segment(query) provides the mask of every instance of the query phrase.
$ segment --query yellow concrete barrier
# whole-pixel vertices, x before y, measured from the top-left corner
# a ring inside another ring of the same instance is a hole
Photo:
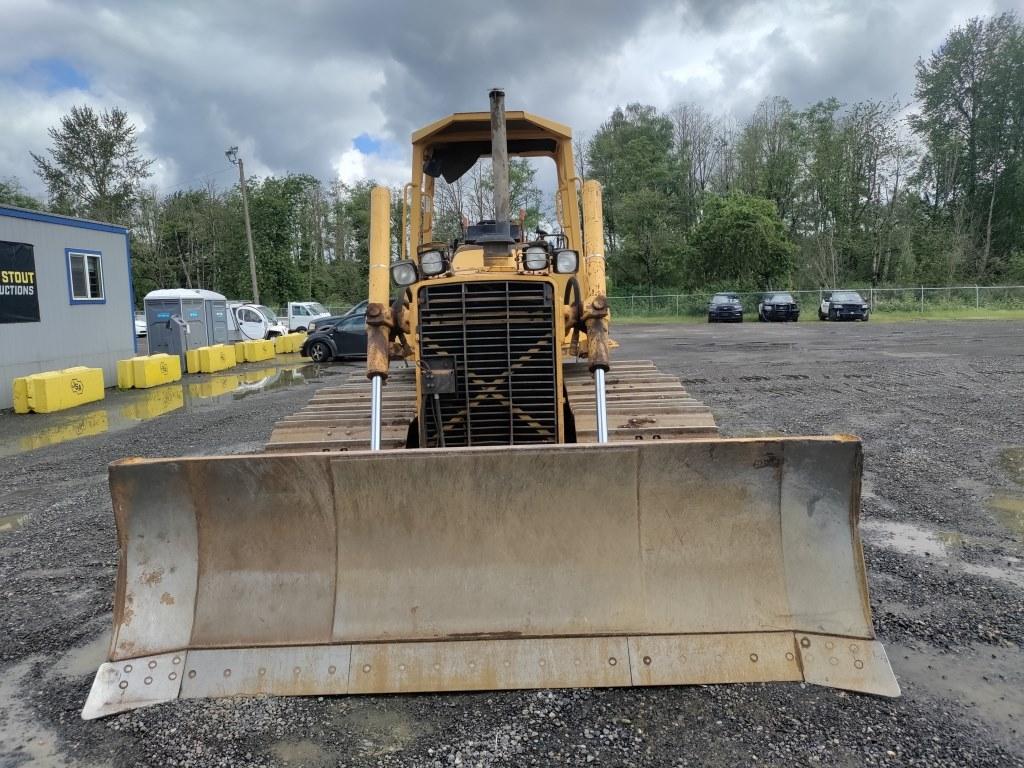
[[[245,341],[241,341],[233,344],[235,355],[236,363],[240,364],[241,363],[245,362]]]
[[[134,361],[138,358],[121,359],[117,363],[117,387],[120,389],[129,389],[134,387]]]
[[[198,349],[199,357],[199,370],[203,373],[213,373],[233,367],[236,363],[234,347],[230,345],[218,344]]]
[[[132,358],[133,379],[132,386],[136,388],[144,389],[180,380],[182,376],[180,358],[176,355],[169,355],[165,353],[160,353],[155,355]]]
[[[259,341],[249,341],[243,342],[244,350],[244,360],[247,362],[257,362],[273,358],[275,354],[273,341],[261,340]]]
[[[28,401],[28,389],[27,376],[13,379],[13,406],[15,413],[22,414],[30,412]]]
[[[102,369],[79,366],[57,371],[49,371],[15,379],[13,383],[15,412],[22,413],[32,411],[39,413],[49,413],[104,399],[105,393]]]
[[[194,349],[190,349],[186,351],[186,372],[190,374],[197,373],[200,371],[199,364],[199,348]]]

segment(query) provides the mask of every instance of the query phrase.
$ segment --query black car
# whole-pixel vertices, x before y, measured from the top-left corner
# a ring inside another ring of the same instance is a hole
[[[743,322],[743,308],[739,298],[736,294],[726,293],[718,293],[711,297],[707,307],[707,317],[709,323],[718,322]]]
[[[799,307],[791,294],[783,292],[765,294],[758,306],[759,320],[763,322],[776,321],[799,321]]]
[[[842,320],[846,319],[868,321],[870,314],[869,304],[856,291],[834,291],[823,295],[822,302],[818,309],[819,320]]]
[[[308,332],[311,333],[318,327],[326,327],[328,324],[333,325],[339,320],[354,314],[361,314],[365,315],[366,308],[368,304],[368,300],[363,300],[341,314],[320,319],[309,323]]]
[[[367,339],[365,323],[365,312],[317,320],[315,329],[307,336],[300,350],[301,355],[310,358],[315,362],[326,362],[336,358],[365,357],[367,349]]]

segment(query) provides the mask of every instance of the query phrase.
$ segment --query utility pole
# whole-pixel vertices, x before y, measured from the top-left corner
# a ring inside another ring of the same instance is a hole
[[[259,304],[260,300],[258,288],[255,258],[248,204],[246,183],[242,158],[238,156],[238,147],[234,146],[225,151],[225,155],[231,163],[238,166],[241,193],[242,197],[244,218],[247,238],[250,271],[254,304]]]

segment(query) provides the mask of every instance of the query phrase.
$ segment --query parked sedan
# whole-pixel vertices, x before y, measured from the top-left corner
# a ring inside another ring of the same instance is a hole
[[[355,314],[360,314],[365,316],[368,300],[363,300],[352,307],[340,315],[326,317],[315,320],[309,322],[307,330],[310,334],[318,327],[324,327],[328,324],[334,325],[339,320]]]
[[[856,291],[836,291],[824,294],[821,304],[818,309],[819,320],[842,320],[846,319],[868,321],[870,313],[870,306]]]
[[[759,320],[763,322],[776,321],[799,321],[799,307],[791,294],[782,292],[765,294],[758,306],[758,312]]]
[[[707,311],[708,322],[743,322],[743,308],[739,298],[736,294],[724,293],[714,294],[708,304]]]
[[[300,351],[301,355],[310,358],[315,362],[327,362],[336,358],[352,358],[365,357],[367,348],[367,338],[365,324],[365,312],[318,320],[315,329],[304,341]]]

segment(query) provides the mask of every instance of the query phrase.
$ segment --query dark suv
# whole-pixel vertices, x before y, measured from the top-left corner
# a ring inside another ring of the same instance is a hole
[[[791,294],[783,292],[766,293],[758,306],[759,320],[763,322],[774,321],[799,321],[799,307]]]
[[[743,322],[743,308],[739,298],[736,294],[726,293],[718,293],[711,297],[707,307],[707,317],[709,323],[718,322]]]
[[[824,295],[818,310],[818,316],[820,320],[839,320],[846,319],[868,321],[870,314],[869,304],[856,291],[833,291]]]

